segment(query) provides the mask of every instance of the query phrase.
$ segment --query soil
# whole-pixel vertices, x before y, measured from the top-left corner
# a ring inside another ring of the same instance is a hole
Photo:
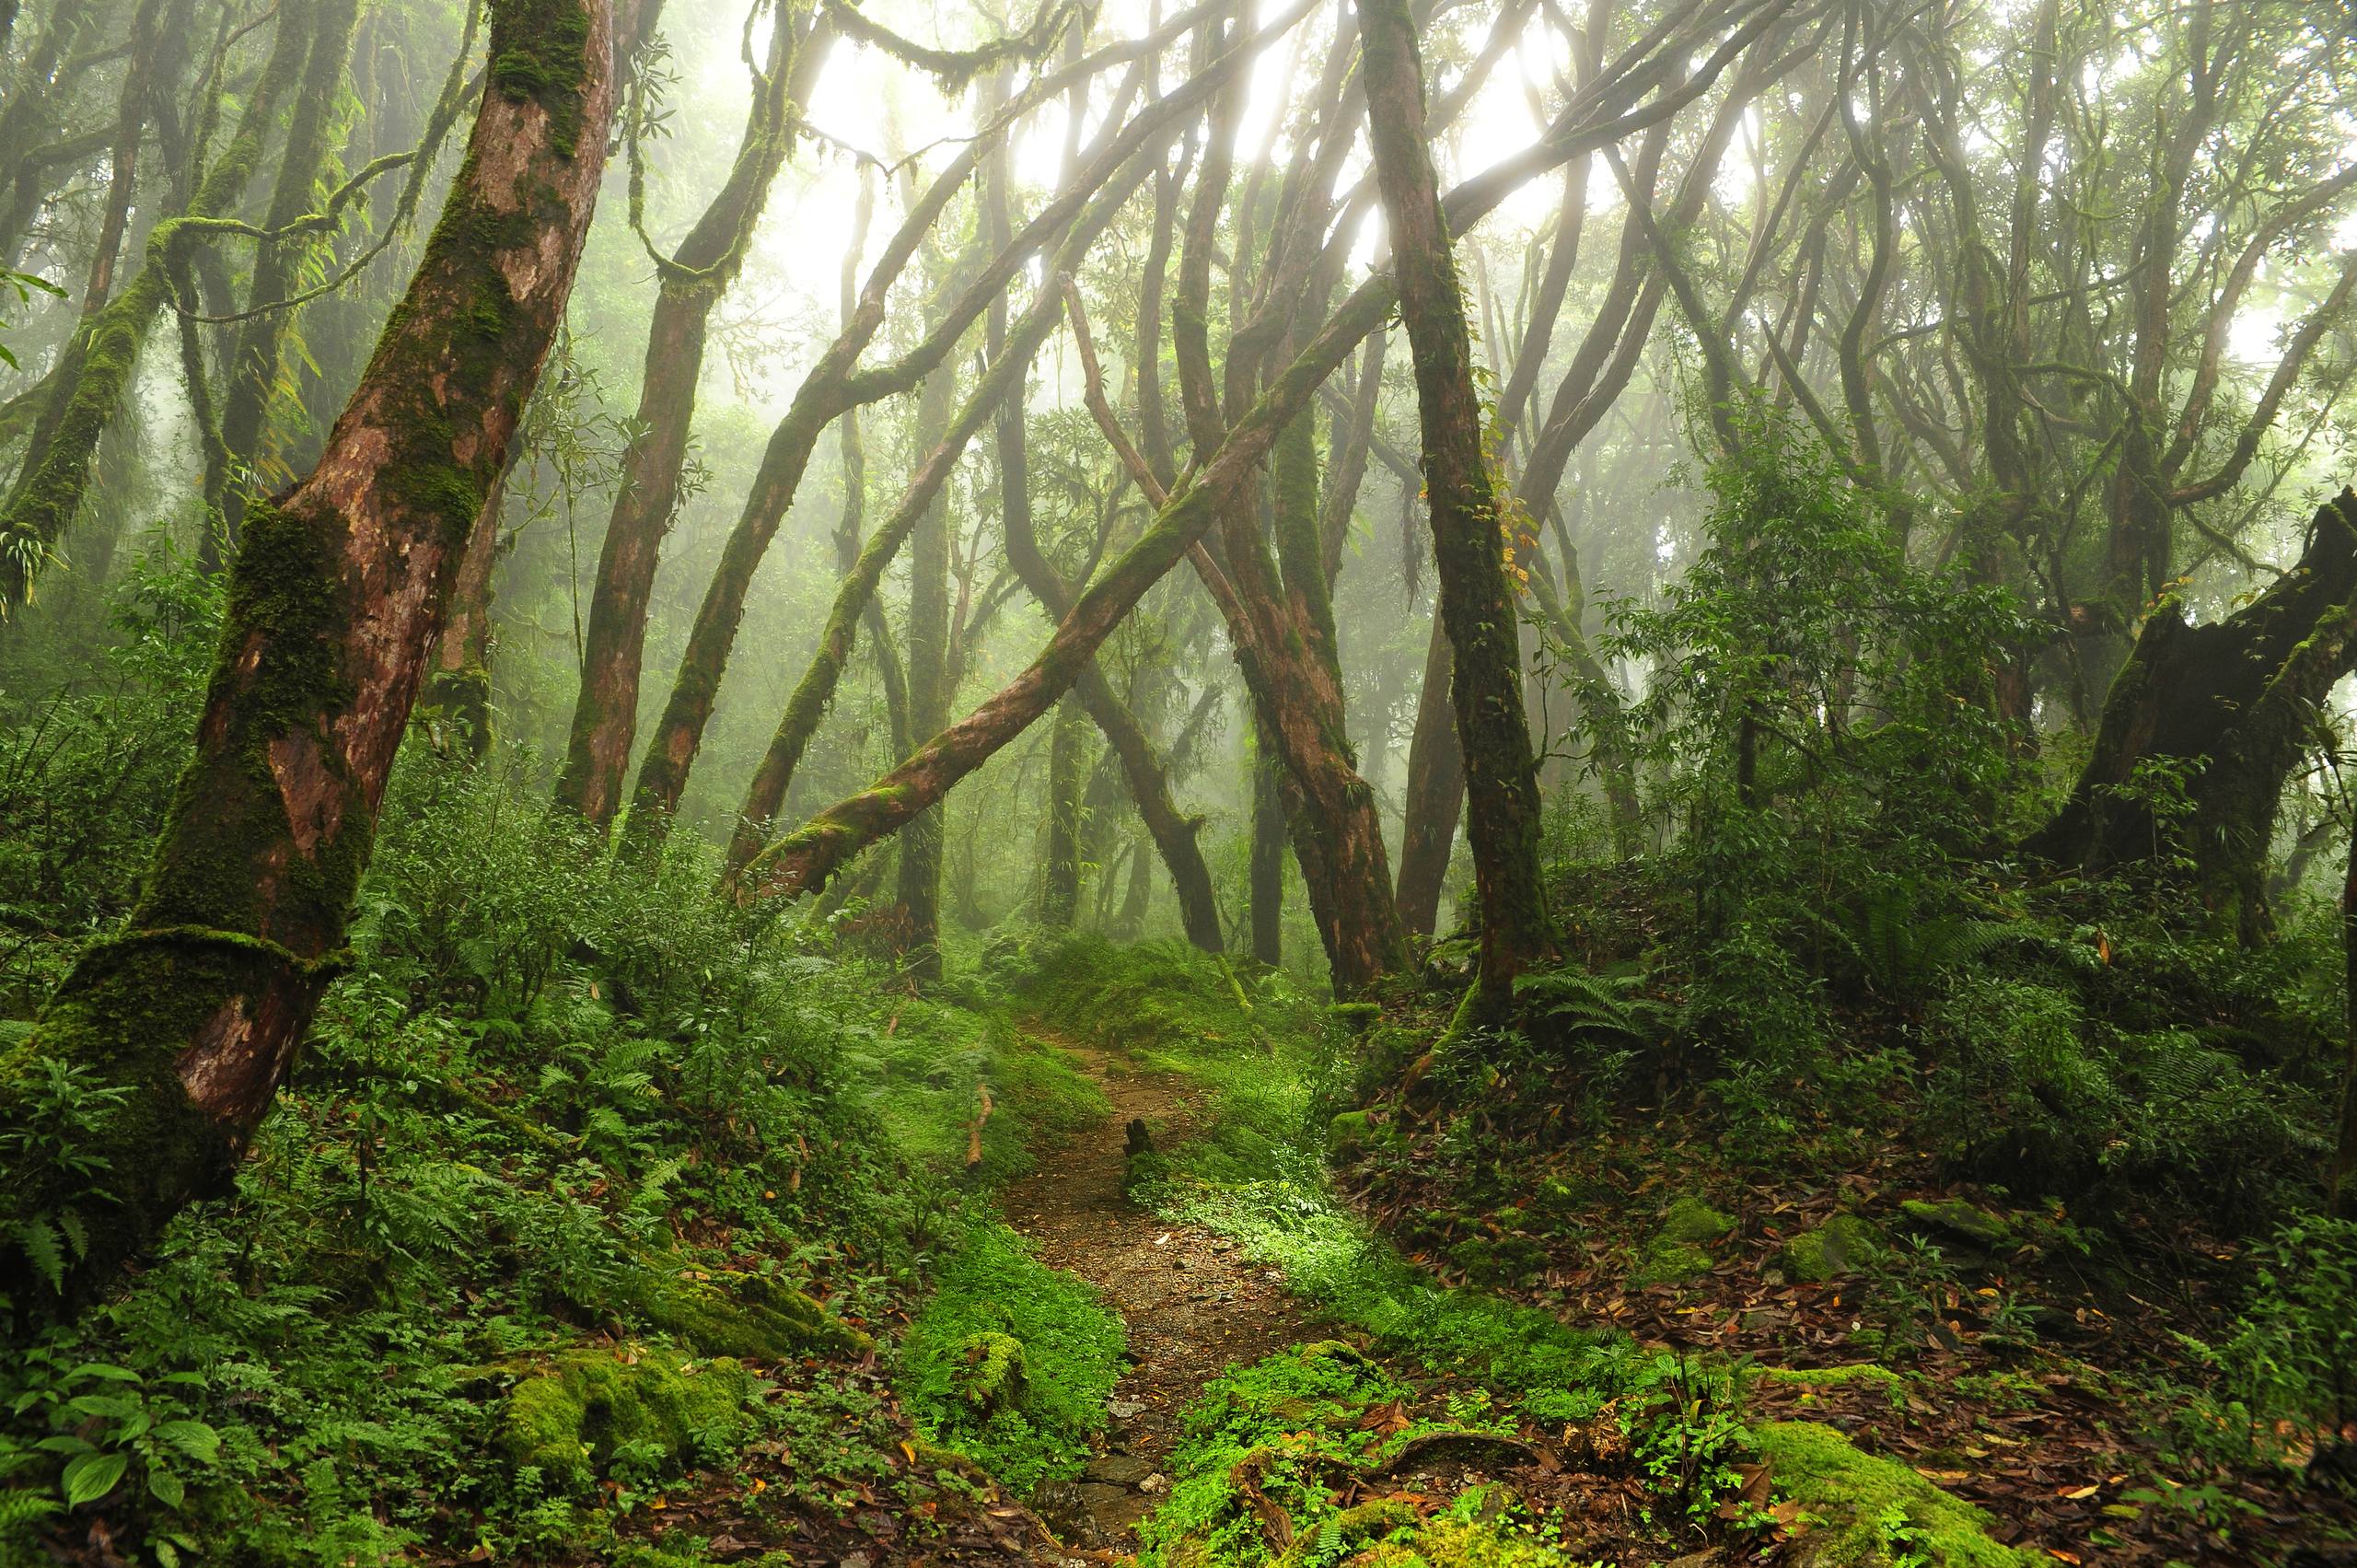
[[[1132,1202],[1122,1191],[1132,1123],[1142,1121],[1155,1148],[1168,1150],[1190,1135],[1203,1092],[1182,1078],[1140,1071],[1123,1056],[1051,1039],[1102,1086],[1113,1109],[1106,1120],[1041,1157],[1036,1169],[1004,1191],[1001,1201],[1008,1224],[1030,1240],[1041,1260],[1094,1284],[1127,1325],[1132,1365],[1112,1394],[1102,1450],[1079,1481],[1051,1486],[1038,1501],[1041,1513],[1069,1548],[1097,1551],[1133,1550],[1135,1527],[1167,1491],[1167,1459],[1181,1435],[1180,1415],[1230,1364],[1248,1362],[1323,1335],[1316,1319],[1284,1289],[1280,1272],[1248,1264],[1233,1243],[1198,1227],[1167,1224]]]

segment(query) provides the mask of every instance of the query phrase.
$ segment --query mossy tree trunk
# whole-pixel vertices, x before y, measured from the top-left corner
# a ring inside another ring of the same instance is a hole
[[[598,188],[612,107],[613,16],[603,0],[507,0],[494,8],[487,86],[467,156],[409,290],[311,474],[250,514],[247,542],[232,572],[224,637],[189,765],[128,928],[87,948],[28,1037],[0,1060],[0,1126],[32,1115],[44,1059],[57,1058],[125,1098],[99,1115],[77,1153],[102,1163],[91,1173],[53,1166],[15,1171],[0,1203],[0,1231],[12,1242],[0,1284],[24,1312],[46,1315],[87,1297],[190,1201],[222,1191],[274,1097],[343,948],[351,899],[368,859],[379,805],[459,563],[562,317]],[[89,1245],[68,1251],[57,1291],[25,1246],[74,1214]]]
[[[447,609],[418,705],[431,746],[439,753],[478,762],[489,754],[493,740],[491,655],[492,651],[492,581],[498,558],[499,519],[507,475],[503,472],[491,485],[454,579]]]
[[[2052,863],[2097,872],[2141,864],[2166,880],[2180,858],[2203,905],[2250,938],[2267,929],[2263,870],[2286,778],[2315,736],[2315,714],[2336,680],[2357,667],[2357,492],[2346,491],[2316,512],[2299,563],[2254,601],[2218,622],[2189,626],[2177,601],[2166,598],[2149,619],[2108,692],[2092,754],[2064,807],[2023,846]]]
[[[1424,134],[1423,82],[1414,24],[1407,0],[1358,0],[1372,146],[1395,257],[1403,320],[1412,349],[1441,613],[1452,649],[1451,695],[1463,755],[1469,807],[1468,826],[1481,910],[1481,986],[1484,1010],[1496,1018],[1511,1008],[1514,977],[1551,948],[1554,939],[1539,867],[1540,799],[1521,689],[1518,620],[1503,558],[1501,519],[1483,447],[1480,401],[1475,390],[1465,305]]]
[[[1409,752],[1402,843],[1396,897],[1402,921],[1410,931],[1423,937],[1433,936],[1464,800],[1464,774],[1458,731],[1451,701],[1452,656],[1442,618],[1435,608]]]
[[[1075,698],[1068,693],[1059,703],[1052,722],[1039,919],[1042,925],[1054,929],[1070,929],[1076,921],[1080,900],[1082,870],[1083,788],[1089,772],[1086,739],[1090,720]]]
[[[1285,889],[1284,860],[1290,847],[1291,829],[1283,797],[1284,771],[1265,726],[1256,724],[1245,759],[1251,805],[1248,871],[1248,916],[1250,954],[1258,961],[1273,967],[1282,963],[1283,900]]]
[[[670,259],[659,265],[636,415],[600,552],[583,641],[581,679],[554,798],[595,826],[606,827],[619,808],[634,737],[650,600],[661,547],[676,516],[711,315],[735,279],[795,136],[796,104],[806,101],[828,43],[799,6],[787,6],[774,19],[765,67],[755,74],[753,101],[729,175]]]

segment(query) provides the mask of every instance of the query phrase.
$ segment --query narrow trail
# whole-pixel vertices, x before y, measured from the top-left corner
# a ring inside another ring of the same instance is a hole
[[[1071,1548],[1103,1551],[1132,1548],[1135,1527],[1168,1491],[1167,1458],[1181,1434],[1180,1414],[1231,1362],[1246,1363],[1319,1335],[1317,1321],[1286,1292],[1277,1271],[1249,1266],[1231,1242],[1198,1227],[1169,1225],[1130,1201],[1122,1191],[1131,1122],[1144,1120],[1156,1148],[1167,1151],[1185,1140],[1194,1126],[1203,1091],[1180,1077],[1141,1071],[1125,1055],[1086,1047],[1035,1028],[1028,1032],[1065,1052],[1102,1086],[1112,1107],[1106,1120],[1043,1156],[1037,1168],[1004,1190],[1001,1200],[1009,1224],[1030,1240],[1042,1260],[1096,1285],[1127,1324],[1132,1366],[1112,1395],[1102,1450],[1077,1482],[1054,1486],[1039,1500],[1042,1514]]]

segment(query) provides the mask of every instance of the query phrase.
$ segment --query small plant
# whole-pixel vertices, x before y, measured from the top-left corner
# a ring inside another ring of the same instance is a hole
[[[90,1149],[95,1135],[129,1096],[125,1087],[101,1085],[89,1068],[45,1056],[35,1061],[21,1118],[0,1129],[0,1168],[12,1172],[11,1182],[57,1194],[55,1202],[17,1224],[10,1237],[52,1292],[63,1291],[66,1268],[88,1255],[94,1209],[112,1200],[100,1184],[111,1163]]]

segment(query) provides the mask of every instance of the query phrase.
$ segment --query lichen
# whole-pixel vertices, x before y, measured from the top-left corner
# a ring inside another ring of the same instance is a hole
[[[1764,1424],[1753,1432],[1757,1448],[1781,1493],[1800,1504],[1806,1527],[1798,1544],[1796,1560],[1814,1568],[1886,1568],[1908,1561],[1927,1562],[1931,1568],[2026,1568],[2026,1557],[1990,1538],[1988,1514],[1945,1493],[1904,1464],[1864,1453],[1840,1433],[1818,1423],[1791,1422]]]

